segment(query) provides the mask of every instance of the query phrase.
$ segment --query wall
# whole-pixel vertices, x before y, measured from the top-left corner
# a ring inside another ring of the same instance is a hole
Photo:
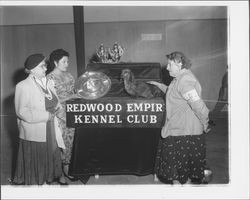
[[[227,18],[227,8],[224,6],[157,6],[152,6],[84,6],[84,20],[86,23],[107,22],[117,22],[140,21],[174,20],[191,19],[223,19]],[[73,17],[72,6],[46,6],[8,6],[0,7],[0,12],[4,17],[0,21],[0,25],[45,24],[69,23],[73,23]]]

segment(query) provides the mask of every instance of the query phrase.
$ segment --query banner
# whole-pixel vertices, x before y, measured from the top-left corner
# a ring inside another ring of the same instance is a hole
[[[95,100],[74,99],[66,102],[66,111],[67,127],[82,127],[91,128],[89,127],[98,128],[104,127],[115,128],[113,127],[122,128],[160,128],[164,125],[165,111],[165,106],[163,98],[146,99],[140,98],[137,99],[112,97],[112,98],[106,97]]]

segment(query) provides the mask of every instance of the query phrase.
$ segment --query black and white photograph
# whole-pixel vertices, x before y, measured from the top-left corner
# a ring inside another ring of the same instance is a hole
[[[0,5],[1,81],[1,181],[2,199],[171,199],[249,199],[249,14],[248,1],[215,1],[208,3],[186,1],[182,2],[148,1],[52,1],[27,1],[21,5],[20,1],[4,1]]]

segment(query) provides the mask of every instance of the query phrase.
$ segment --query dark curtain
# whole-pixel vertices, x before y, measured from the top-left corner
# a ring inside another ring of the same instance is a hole
[[[77,68],[77,76],[79,76],[84,73],[85,69],[85,50],[84,31],[84,7],[82,6],[73,6],[74,25],[75,39],[76,52]]]

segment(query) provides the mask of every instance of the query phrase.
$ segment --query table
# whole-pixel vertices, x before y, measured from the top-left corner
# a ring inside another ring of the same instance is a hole
[[[104,73],[111,79],[112,84],[109,93],[99,99],[93,100],[75,99],[67,102],[67,117],[67,127],[76,127],[71,161],[69,170],[69,174],[79,177],[87,175],[104,174],[124,174],[145,175],[154,173],[154,166],[157,147],[161,129],[165,120],[165,106],[163,96],[151,99],[135,98],[131,97],[125,92],[123,84],[120,77],[122,70],[128,68],[133,72],[136,80],[147,81],[152,80],[162,82],[161,71],[161,67],[159,63],[117,63],[113,64],[105,63],[92,63],[87,65],[86,71],[96,71]],[[107,104],[118,105],[117,110],[115,107],[101,111],[86,111],[87,104],[99,104],[105,107]],[[128,104],[132,105],[133,103],[147,105],[158,105],[158,107],[142,108],[130,106]],[[103,121],[99,118],[94,118],[93,115],[101,116],[110,115],[109,121]],[[150,118],[144,118],[144,124],[142,121],[142,116]]]
[[[76,127],[75,134],[72,157],[69,173],[74,176],[101,174],[128,174],[143,175],[152,174],[154,171],[154,164],[157,147],[161,129],[164,121],[165,111],[165,106],[163,98],[149,99],[113,98],[102,98],[94,101],[78,99],[70,101],[67,101],[67,105],[94,104],[96,103],[105,105],[110,104],[115,105],[120,104],[122,107],[121,111],[115,114],[120,114],[120,119],[122,119],[122,123],[105,123],[101,124],[96,122],[92,124],[90,123],[74,123],[74,115],[79,113],[88,115],[89,112],[82,113],[78,110],[71,110],[67,115],[67,126]],[[133,113],[132,116],[152,115],[156,117],[157,121],[152,121],[152,124],[149,119],[146,123],[130,121],[131,123],[125,120]],[[138,106],[136,111],[126,105],[133,105],[131,104],[142,105],[146,105],[147,109],[140,106]],[[94,116],[103,114],[105,110],[101,112],[91,112]],[[109,114],[114,114],[115,112],[110,111]],[[79,106],[74,107],[79,109]]]

